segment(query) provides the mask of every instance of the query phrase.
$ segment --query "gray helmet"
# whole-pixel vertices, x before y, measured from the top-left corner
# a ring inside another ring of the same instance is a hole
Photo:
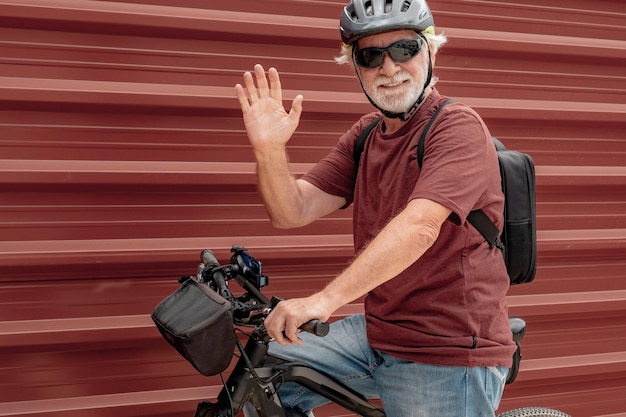
[[[340,30],[343,44],[351,45],[363,37],[379,33],[397,30],[407,29],[421,32],[435,26],[432,14],[425,0],[351,0],[344,8],[340,18]]]

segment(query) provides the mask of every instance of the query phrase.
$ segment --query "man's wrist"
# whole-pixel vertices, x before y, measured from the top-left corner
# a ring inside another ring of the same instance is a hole
[[[255,148],[253,149],[253,153],[257,163],[261,164],[266,162],[270,162],[274,163],[279,160],[284,160],[286,163],[288,159],[287,156],[286,147],[283,145],[277,145],[279,146],[265,147],[261,149]]]

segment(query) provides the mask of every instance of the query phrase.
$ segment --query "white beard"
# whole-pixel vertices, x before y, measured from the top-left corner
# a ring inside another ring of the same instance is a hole
[[[393,113],[405,113],[411,110],[419,98],[422,93],[424,88],[425,76],[428,72],[428,64],[424,62],[424,67],[422,72],[422,76],[418,79],[413,78],[409,72],[402,70],[398,71],[393,77],[388,77],[384,75],[378,75],[372,84],[366,88],[363,86],[364,91],[375,104],[381,109]],[[390,91],[382,86],[394,85],[394,84],[402,85]]]
[[[409,111],[422,93],[421,88],[423,81],[419,84],[405,71],[400,71],[392,77],[378,76],[372,86],[365,91],[376,105],[385,110],[394,113],[401,113]],[[382,86],[394,85],[399,84],[397,88],[389,90]]]

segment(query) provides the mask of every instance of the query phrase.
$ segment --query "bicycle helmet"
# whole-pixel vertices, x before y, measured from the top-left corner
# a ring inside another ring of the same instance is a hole
[[[418,32],[434,30],[434,20],[429,7],[425,0],[351,0],[344,8],[340,18],[340,30],[343,44],[351,45],[363,37],[378,33],[396,30],[409,29]]]

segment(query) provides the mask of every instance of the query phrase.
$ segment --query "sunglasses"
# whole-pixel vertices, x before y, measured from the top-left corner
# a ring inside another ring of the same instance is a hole
[[[384,48],[371,47],[360,49],[355,49],[354,54],[354,59],[357,65],[364,68],[376,68],[383,64],[384,54],[386,51],[395,62],[406,62],[419,54],[422,46],[422,41],[419,37],[415,39],[407,39],[398,41]]]

